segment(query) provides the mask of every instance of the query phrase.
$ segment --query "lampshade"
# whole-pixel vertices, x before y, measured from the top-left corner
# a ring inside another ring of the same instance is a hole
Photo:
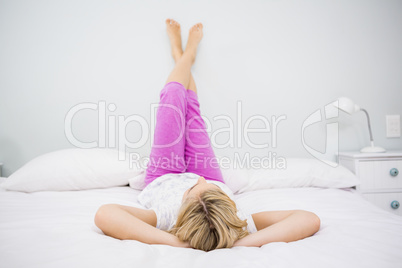
[[[383,147],[374,146],[374,143],[371,129],[371,125],[369,115],[367,111],[365,109],[361,108],[348,98],[344,97],[340,97],[338,100],[333,103],[335,107],[336,107],[340,110],[345,112],[349,114],[352,114],[358,111],[362,111],[366,114],[367,118],[368,126],[370,137],[370,146],[362,148],[359,152],[366,153],[379,153],[386,152],[386,151]]]
[[[350,99],[345,97],[340,97],[337,102],[334,103],[334,106],[343,111],[349,114],[352,114],[362,109],[357,105]]]

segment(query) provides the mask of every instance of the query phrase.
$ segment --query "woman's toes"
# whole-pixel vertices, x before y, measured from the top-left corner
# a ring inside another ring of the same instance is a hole
[[[176,21],[172,19],[166,19],[166,23],[168,26],[172,26],[175,27],[180,28],[180,24]]]
[[[191,29],[193,31],[202,29],[202,24],[200,23],[198,23],[194,25]]]

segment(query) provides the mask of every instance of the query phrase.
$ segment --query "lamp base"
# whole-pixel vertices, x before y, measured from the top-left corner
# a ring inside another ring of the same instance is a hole
[[[361,153],[383,153],[387,151],[384,148],[376,146],[367,146],[369,147],[365,147],[360,150]]]

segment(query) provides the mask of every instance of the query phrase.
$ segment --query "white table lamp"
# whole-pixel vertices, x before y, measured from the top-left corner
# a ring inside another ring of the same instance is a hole
[[[337,100],[339,101],[334,102],[334,106],[338,108],[340,110],[345,112],[349,114],[352,114],[359,111],[363,111],[366,114],[367,118],[370,137],[370,141],[371,145],[367,147],[362,148],[359,152],[366,153],[378,153],[387,152],[384,148],[376,146],[374,146],[374,144],[371,127],[370,121],[368,113],[365,109],[361,108],[358,106],[351,100],[347,98],[343,97],[342,97]]]

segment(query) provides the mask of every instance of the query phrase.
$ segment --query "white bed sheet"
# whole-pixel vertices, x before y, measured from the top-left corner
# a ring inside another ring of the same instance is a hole
[[[263,190],[236,195],[238,205],[246,212],[254,213],[265,210],[277,210],[302,209],[314,212],[321,218],[321,230],[313,236],[299,241],[288,243],[270,243],[259,248],[243,247],[215,250],[207,253],[199,250],[178,248],[162,245],[149,245],[130,240],[121,241],[104,235],[94,224],[94,215],[101,204],[114,203],[141,207],[136,201],[139,191],[126,187],[78,191],[25,193],[0,191],[0,267],[203,267],[382,267],[402,267],[402,218],[380,209],[371,204],[352,189],[294,188]]]

